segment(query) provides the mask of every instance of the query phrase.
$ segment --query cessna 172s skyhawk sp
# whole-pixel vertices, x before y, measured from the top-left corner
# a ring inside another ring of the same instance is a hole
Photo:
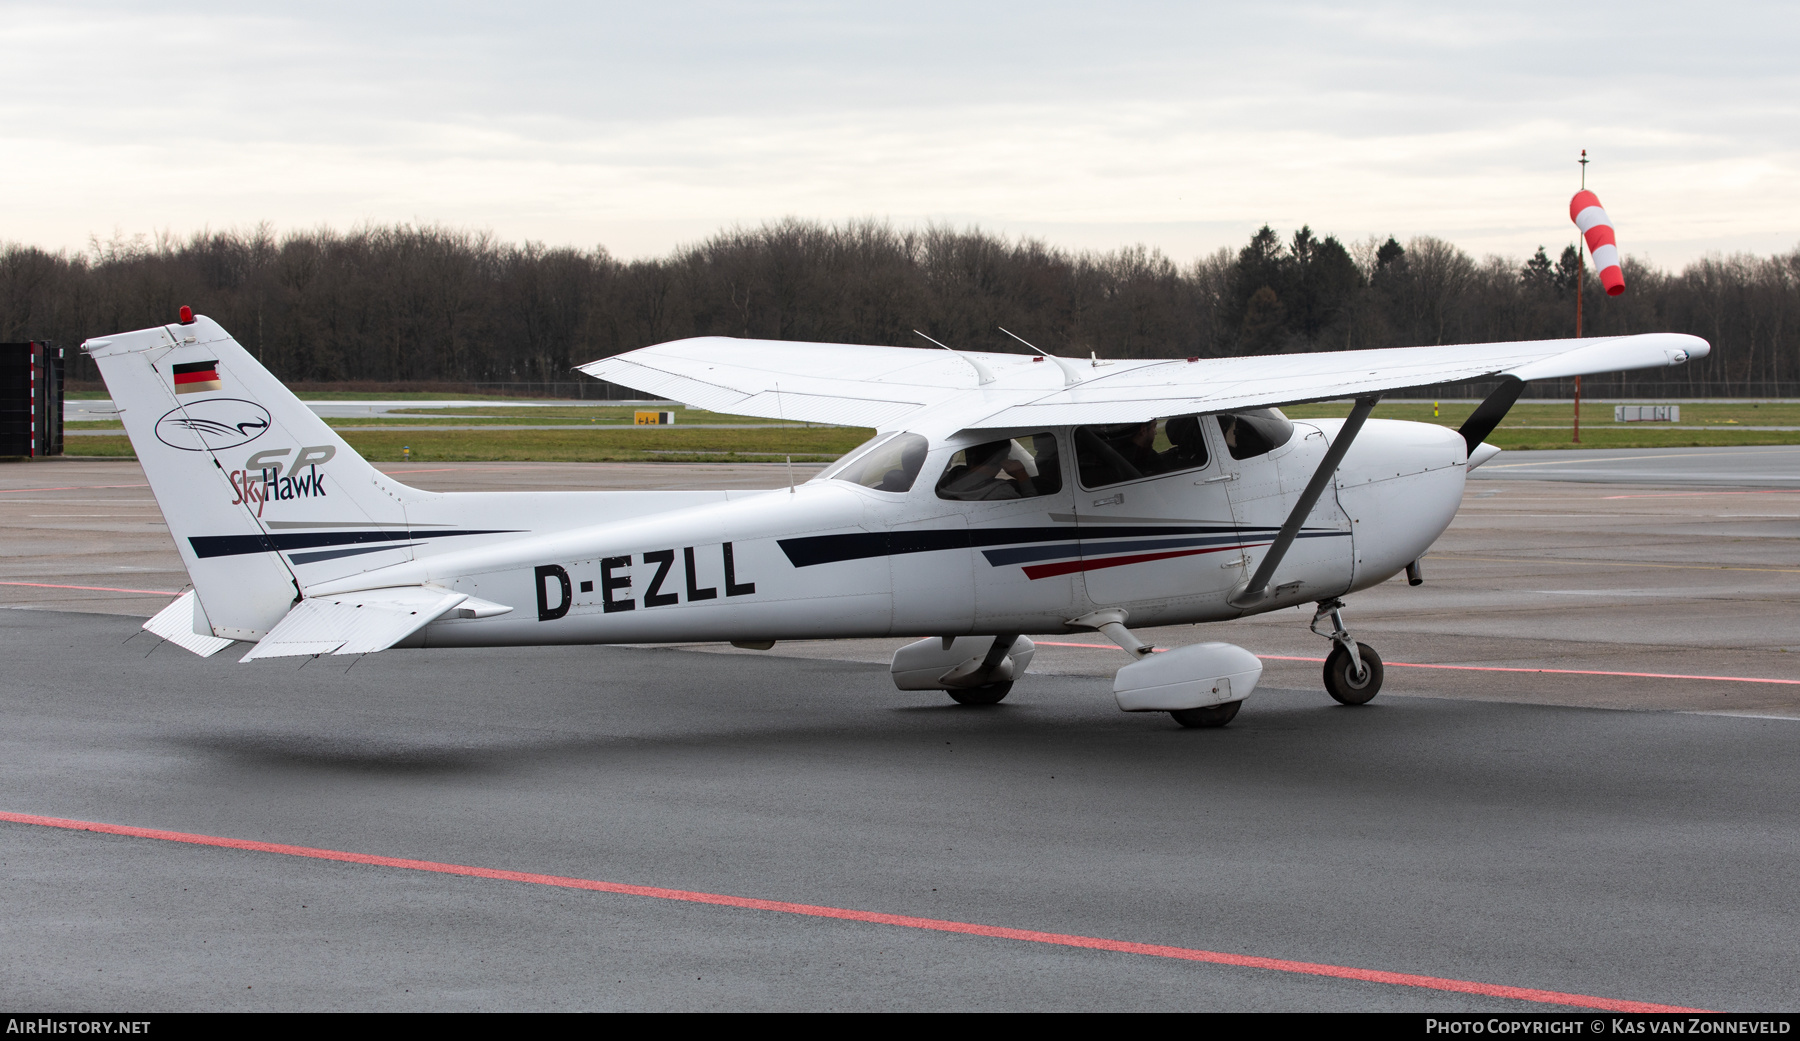
[[[1170,712],[1184,726],[1227,723],[1262,674],[1259,658],[1231,644],[1203,643],[1153,655],[1127,626],[1209,622],[1316,601],[1314,630],[1332,642],[1324,683],[1339,702],[1364,703],[1381,687],[1380,658],[1345,630],[1340,598],[1415,567],[1457,511],[1467,471],[1499,450],[1483,442],[1529,380],[1680,364],[1710,350],[1700,338],[1672,334],[1257,357],[1114,362],[928,349],[698,338],[643,348],[581,367],[589,374],[716,412],[876,427],[878,435],[803,485],[756,492],[429,493],[403,485],[370,466],[214,322],[183,309],[182,322],[88,341],[194,584],[145,628],[204,656],[237,641],[254,642],[244,658],[377,652],[386,648],[720,641],[767,648],[774,640],[911,636],[890,667],[901,690],[942,690],[961,703],[997,703],[1028,666],[1034,634],[1100,631],[1130,656],[1113,685],[1122,710]],[[1367,418],[1381,393],[1392,390],[1478,379],[1502,384],[1460,430]],[[1347,420],[1288,421],[1279,405],[1347,397],[1357,401]]]

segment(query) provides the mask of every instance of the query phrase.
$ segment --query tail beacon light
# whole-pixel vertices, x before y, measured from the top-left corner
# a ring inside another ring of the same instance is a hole
[[[1584,189],[1573,197],[1570,206],[1571,218],[1584,236],[1604,289],[1609,296],[1621,295],[1625,289],[1614,227],[1594,192]]]

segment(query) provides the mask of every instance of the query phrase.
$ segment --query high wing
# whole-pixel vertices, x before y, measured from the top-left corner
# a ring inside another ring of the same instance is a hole
[[[1000,427],[1130,422],[1177,414],[1221,412],[1369,395],[1432,385],[1510,377],[1523,381],[1677,365],[1709,353],[1709,345],[1699,337],[1677,334],[1643,334],[1619,337],[1388,349],[1148,363],[1079,384],[1067,390],[997,412],[968,426]]]
[[[1180,414],[1221,412],[1377,394],[1441,384],[1511,377],[1522,381],[1671,366],[1709,354],[1707,341],[1686,334],[1654,333],[1625,336],[1190,360],[1043,361],[1026,355],[704,337],[647,347],[580,367],[591,375],[717,412],[893,429],[925,409],[953,409],[962,428],[1001,428],[1129,422]],[[984,384],[983,367],[995,378]]]
[[[973,369],[948,351],[907,348],[701,337],[647,347],[578,367],[590,375],[710,411],[767,418],[886,428],[908,414],[948,401],[975,385]],[[979,355],[1018,362],[1028,360],[1016,355]]]

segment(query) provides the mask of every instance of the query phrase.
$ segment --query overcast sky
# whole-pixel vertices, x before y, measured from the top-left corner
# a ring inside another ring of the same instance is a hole
[[[1739,4],[1394,4],[927,3],[308,4],[164,2],[149,4],[0,5],[0,51],[9,57],[0,106],[0,239],[79,249],[94,235],[274,224],[278,229],[411,220],[489,229],[502,238],[605,247],[622,257],[658,254],[727,225],[795,216],[977,225],[1086,249],[1146,242],[1181,260],[1243,241],[1264,221],[1286,232],[1302,223],[1339,236],[1439,234],[1474,252],[1516,255],[1573,241],[1566,209],[1584,146],[1594,160],[1588,179],[1614,218],[1624,252],[1670,267],[1712,250],[1770,252],[1800,246],[1799,6]]]

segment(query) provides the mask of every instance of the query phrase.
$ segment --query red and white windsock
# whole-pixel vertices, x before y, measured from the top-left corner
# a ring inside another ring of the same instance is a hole
[[[1610,297],[1622,294],[1625,288],[1614,228],[1594,192],[1583,189],[1573,197],[1570,206],[1570,216],[1584,236],[1604,289]]]

